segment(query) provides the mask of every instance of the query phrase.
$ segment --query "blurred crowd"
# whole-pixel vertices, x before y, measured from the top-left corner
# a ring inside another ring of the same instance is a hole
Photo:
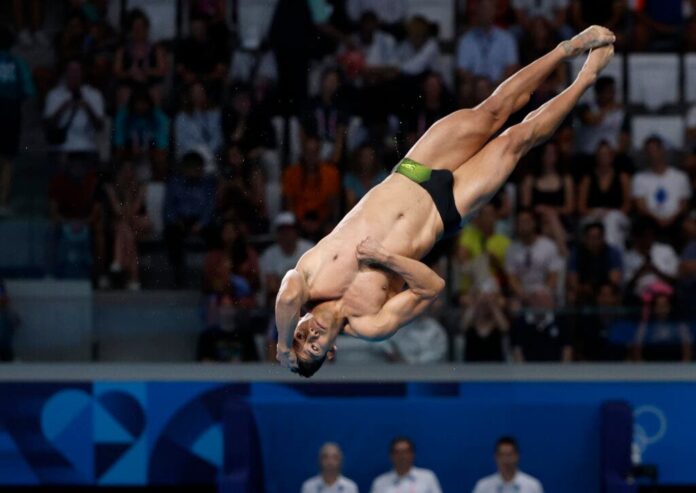
[[[200,360],[235,361],[274,359],[254,342],[260,335],[274,348],[273,303],[283,274],[379,181],[435,121],[454,110],[478,105],[509,75],[592,23],[606,26],[616,32],[618,52],[696,52],[696,2],[677,0],[542,0],[475,0],[456,2],[456,38],[444,41],[439,23],[411,9],[405,0],[279,0],[266,33],[245,27],[226,0],[186,0],[174,39],[154,39],[146,9],[126,9],[114,23],[108,14],[114,0],[65,0],[59,32],[44,30],[47,0],[13,1],[13,23],[0,27],[0,216],[11,216],[12,166],[21,151],[22,103],[33,97],[40,102],[47,159],[54,171],[48,190],[52,223],[50,274],[60,278],[90,278],[98,289],[201,288],[205,330],[198,345]],[[625,103],[623,83],[605,75],[549,142],[529,154],[500,192],[474,215],[456,238],[438,244],[425,260],[448,281],[448,294],[391,341],[351,354],[349,342],[343,359],[421,362],[446,361],[690,360],[696,283],[696,109],[677,108],[686,118],[685,146],[675,147],[655,129],[638,147],[631,140],[631,118],[637,109]],[[529,105],[511,119],[513,123],[560,92],[571,79],[571,67],[563,66],[533,94]],[[159,249],[166,255],[171,276],[146,284],[141,257]],[[28,48],[52,51],[54,64],[32,67],[20,54]],[[0,300],[0,357],[5,328],[5,302]]]

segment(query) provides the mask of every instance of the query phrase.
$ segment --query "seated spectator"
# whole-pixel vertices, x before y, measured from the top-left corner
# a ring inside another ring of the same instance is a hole
[[[643,300],[645,305],[643,317],[636,333],[634,352],[637,361],[680,361],[687,362],[692,359],[692,339],[688,324],[676,318],[676,311],[673,306],[673,289],[667,285],[655,285],[645,294]]]
[[[542,288],[527,296],[527,307],[518,317],[513,324],[511,337],[514,359],[517,363],[554,361],[570,362],[573,358],[573,350],[571,344],[571,340],[566,321],[559,319],[555,311],[554,295],[547,289]]]
[[[13,338],[15,329],[19,326],[20,322],[19,317],[12,309],[4,281],[1,277],[0,279],[0,362],[9,362],[14,360]]]
[[[682,32],[685,25],[685,20],[683,10],[683,2],[679,0],[646,0],[636,5],[634,13],[634,23],[632,27],[633,41],[632,50],[637,51],[677,51],[681,48]]]
[[[205,86],[201,83],[195,83],[190,86],[183,110],[176,115],[174,126],[177,159],[191,151],[196,151],[204,157],[209,172],[216,171],[217,157],[222,148],[223,142],[221,111],[210,103]]]
[[[544,219],[545,226],[555,227],[559,230],[562,225],[570,224],[571,216],[575,210],[575,188],[571,175],[559,168],[559,154],[557,142],[551,141],[542,147],[539,163],[533,173],[526,176],[521,185],[521,206],[528,209],[532,209]]]
[[[349,119],[349,115],[340,98],[341,79],[337,69],[329,69],[323,73],[321,80],[320,93],[310,101],[301,118],[301,141],[307,135],[313,135],[318,137],[322,144],[321,159],[337,164],[341,162],[345,148],[346,131]]]
[[[505,349],[505,342],[508,336],[510,325],[503,308],[504,301],[498,294],[489,292],[477,295],[466,309],[462,318],[461,327],[465,335],[465,344],[464,361],[469,362],[502,362],[506,360]]]
[[[0,105],[3,109],[3,114],[0,118],[0,217],[10,215],[9,202],[12,178],[12,165],[19,151],[21,128],[22,104],[25,99],[33,95],[35,91],[31,74],[25,60],[15,55],[10,51],[14,43],[14,37],[8,26],[0,26],[0,74],[4,74],[0,80]]]
[[[273,306],[282,279],[288,271],[294,268],[302,255],[312,247],[313,243],[300,237],[295,216],[290,212],[281,212],[274,220],[274,225],[276,237],[276,241],[263,252],[260,262],[261,276],[268,308]]]
[[[692,211],[684,222],[683,228],[685,239],[685,246],[682,252],[680,260],[679,273],[678,294],[683,306],[686,316],[692,320],[696,320],[696,305],[690,300],[696,300],[696,211]]]
[[[626,252],[624,259],[624,278],[627,284],[626,286],[629,299],[640,300],[653,284],[660,282],[670,284],[674,283],[678,274],[679,259],[674,249],[669,244],[656,242],[656,228],[654,222],[648,218],[640,218],[634,224],[632,230],[632,248]]]
[[[551,51],[557,46],[560,39],[567,39],[573,36],[570,34],[560,37],[552,24],[544,17],[538,16],[532,18],[527,21],[531,28],[515,33],[520,39],[519,52],[521,65],[527,65]],[[556,88],[560,85],[559,80],[563,69],[556,69],[549,80],[555,83]],[[513,27],[512,32],[519,31]],[[541,88],[547,84],[541,84]],[[530,95],[534,98],[536,94]],[[530,4],[534,2],[527,2]]]
[[[445,328],[436,320],[429,316],[419,316],[401,328],[403,329],[379,345],[390,362],[414,364],[428,364],[444,362],[447,356],[448,340]]]
[[[229,49],[230,34],[230,30],[227,25],[227,0],[189,0],[190,15],[194,17],[197,16],[206,19],[210,38],[218,46],[222,46],[225,50]]]
[[[218,216],[223,217],[232,214],[240,220],[250,234],[263,234],[268,233],[270,224],[266,196],[266,179],[259,166],[246,160],[239,147],[234,145],[227,149],[220,167],[220,177],[216,197],[216,207]]]
[[[230,54],[226,52],[225,46],[216,44],[209,34],[208,29],[208,21],[203,15],[192,15],[190,19],[190,36],[182,41],[177,53],[177,61],[176,70],[177,74],[185,86],[191,85],[195,82],[207,83],[211,91],[212,100],[216,100],[220,97],[223,81],[227,73],[227,63]]]
[[[372,484],[371,493],[388,493],[401,490],[418,492],[441,493],[441,489],[437,478],[431,470],[414,467],[415,455],[415,446],[409,438],[403,437],[397,437],[392,440],[390,447],[390,459],[393,465],[394,469],[377,477]]]
[[[477,2],[476,25],[460,38],[457,47],[457,68],[460,77],[466,81],[472,81],[474,76],[485,76],[496,85],[517,70],[519,62],[516,40],[508,31],[494,25],[496,6],[494,0],[481,0]]]
[[[606,242],[604,228],[601,222],[587,223],[583,228],[582,242],[573,251],[568,262],[567,287],[566,295],[570,304],[585,305],[591,304],[597,292],[601,286],[609,284],[619,287],[622,281],[622,259],[620,251]]]
[[[613,150],[607,142],[601,142],[598,147],[595,156],[595,163],[593,171],[582,178],[579,186],[578,197],[578,212],[586,220],[601,221],[604,226],[607,242],[622,251],[625,247],[626,230],[628,229],[628,220],[627,215],[631,209],[630,179],[628,174],[620,171],[616,167],[615,155]]]
[[[411,148],[415,143],[425,132],[430,126],[440,119],[452,112],[452,101],[441,75],[435,72],[430,72],[424,76],[421,85],[421,93],[417,103],[413,111],[406,112],[406,125],[405,132],[406,136],[404,148]]]
[[[153,166],[151,172],[153,180],[162,181],[166,175],[167,153],[169,145],[169,120],[162,110],[155,106],[148,92],[140,90],[133,93],[130,97],[129,104],[119,109],[115,117],[114,125],[113,142],[116,151],[120,158],[132,160],[137,163],[148,162]]]
[[[232,100],[230,105],[223,110],[222,125],[225,142],[229,145],[238,145],[243,153],[251,159],[257,159],[265,149],[272,149],[276,147],[275,132],[270,119],[260,108],[254,106],[251,90],[248,86],[239,85],[232,89]]]
[[[421,75],[427,72],[437,71],[440,69],[439,64],[440,51],[436,37],[432,33],[432,27],[426,18],[418,15],[411,18],[406,25],[406,38],[397,47],[395,54],[395,59],[400,73],[407,76],[414,76]]]
[[[537,291],[545,289],[553,293],[557,288],[559,273],[562,267],[563,260],[555,244],[549,238],[538,233],[538,220],[532,211],[520,210],[517,216],[516,239],[507,250],[505,260],[505,269],[507,273],[511,292],[520,302],[524,303],[528,301],[530,296]]]
[[[472,493],[501,493],[505,492],[526,493],[543,493],[543,489],[541,483],[535,478],[519,470],[519,448],[517,442],[514,438],[505,436],[498,439],[495,448],[495,460],[498,471],[496,474],[483,478],[477,482]]]
[[[219,248],[208,252],[204,260],[203,277],[203,291],[205,295],[205,320],[207,329],[199,340],[199,360],[225,362],[254,361],[259,360],[254,340],[255,327],[262,326],[264,319],[253,310],[256,306],[256,296],[259,286],[259,265],[257,252],[249,245],[246,236],[240,228],[236,220],[228,218],[222,226],[220,235]]]
[[[125,270],[128,281],[127,286],[129,290],[140,290],[137,241],[152,230],[152,224],[145,210],[145,192],[144,188],[137,179],[133,162],[125,161],[121,166],[113,182],[105,186],[107,201],[112,217],[114,243],[113,248],[113,261],[111,267],[112,273],[120,273]]]
[[[496,232],[496,226],[498,215],[496,207],[492,201],[483,205],[472,222],[463,229],[459,235],[456,257],[456,262],[459,273],[459,303],[463,306],[469,305],[470,297],[476,295],[476,289],[493,293],[502,291],[507,285],[507,281],[504,267],[506,254],[510,244],[510,238],[505,235]]]
[[[334,165],[320,160],[320,140],[313,136],[308,136],[305,140],[303,147],[303,152],[300,162],[286,168],[283,174],[283,197],[287,208],[293,212],[299,221],[301,230],[310,239],[314,240],[323,236],[332,225],[338,216],[338,210],[340,195],[340,174]]]
[[[343,461],[343,454],[339,446],[334,443],[328,442],[321,446],[319,453],[319,462],[320,474],[309,479],[304,482],[301,489],[301,493],[358,493],[358,487],[353,481],[345,477],[341,474],[341,470]]]
[[[571,319],[575,322],[574,350],[576,360],[603,361],[620,361],[626,359],[628,346],[633,343],[633,339],[635,335],[635,323],[625,316],[625,310],[621,305],[621,295],[620,288],[613,284],[604,284],[594,294],[593,306],[587,312],[581,313],[579,317]]]
[[[369,145],[363,145],[356,150],[354,154],[355,156],[350,170],[344,175],[343,182],[343,186],[345,197],[346,209],[350,210],[356,205],[369,190],[387,177],[387,174],[383,167],[378,160],[375,149]]]
[[[622,104],[616,100],[616,82],[611,76],[600,76],[594,86],[595,99],[592,103],[579,105],[577,113],[581,124],[578,129],[577,139],[578,151],[588,156],[594,155],[599,145],[604,141],[608,142],[610,146],[621,154],[627,153],[630,141],[629,134],[629,120]]]
[[[512,0],[512,6],[516,23],[520,27],[522,32],[532,32],[534,27],[539,25],[534,21],[541,19],[552,28],[554,38],[561,39],[568,39],[574,34],[572,29],[568,24],[567,20],[567,15],[570,2],[567,0],[546,0],[541,2],[532,0]]]
[[[102,232],[103,223],[101,206],[98,199],[99,189],[99,179],[91,161],[83,156],[70,156],[64,169],[54,176],[49,185],[49,194],[51,217],[56,227],[55,275],[59,278],[75,278],[90,279],[94,256],[100,259],[103,252],[101,241],[103,241]],[[99,279],[100,287],[106,287],[106,281]],[[97,255],[93,255],[93,243],[94,251]]]
[[[134,9],[128,14],[127,38],[125,45],[116,52],[114,63],[114,74],[119,83],[118,107],[127,105],[133,89],[148,88],[156,106],[160,106],[162,95],[162,86],[168,70],[166,54],[161,45],[150,41],[150,21],[146,14],[140,9]]]
[[[663,238],[677,238],[679,233],[679,221],[686,212],[692,192],[690,188],[689,178],[684,172],[669,165],[667,154],[663,141],[657,136],[652,136],[645,140],[645,152],[649,168],[634,175],[631,186],[633,199],[638,213],[653,220],[658,228],[658,234]]]
[[[56,56],[59,63],[64,63],[69,60],[74,59],[82,59],[85,54],[85,49],[87,45],[87,39],[89,27],[89,22],[83,12],[78,10],[74,10],[69,13],[67,18],[63,24],[63,28],[58,35],[54,47]]]
[[[215,197],[216,185],[215,178],[204,175],[204,160],[200,155],[194,152],[190,152],[183,157],[181,163],[181,172],[170,179],[167,185],[164,208],[165,230],[164,234],[170,261],[175,273],[175,280],[178,287],[182,286],[184,282],[184,240],[189,237],[198,237],[210,244],[213,232],[213,217],[215,206]]]
[[[58,85],[47,94],[43,115],[47,142],[53,151],[64,157],[66,153],[82,152],[97,154],[96,134],[103,128],[104,118],[104,101],[102,95],[96,90],[83,82],[83,68],[81,62],[75,58],[66,63],[63,77]]]
[[[367,10],[360,15],[357,32],[350,39],[349,46],[354,48],[359,54],[361,68],[358,72],[362,77],[362,83],[369,83],[384,77],[386,68],[394,66],[395,62],[396,42],[393,36],[380,29],[378,17],[373,10]]]

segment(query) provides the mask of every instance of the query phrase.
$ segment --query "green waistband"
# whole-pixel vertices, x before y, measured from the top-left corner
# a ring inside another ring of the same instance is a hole
[[[403,175],[415,182],[420,184],[429,180],[431,176],[431,169],[419,163],[408,158],[403,158],[397,165],[394,171]]]

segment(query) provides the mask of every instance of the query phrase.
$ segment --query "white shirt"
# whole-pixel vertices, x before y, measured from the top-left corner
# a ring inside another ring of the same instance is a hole
[[[518,277],[526,292],[530,293],[538,289],[546,286],[546,280],[550,272],[557,272],[562,268],[563,260],[554,242],[543,236],[538,236],[534,242],[528,246],[518,241],[513,242],[506,252],[505,269],[508,273]]]
[[[635,174],[632,181],[632,197],[644,199],[648,210],[655,216],[659,218],[668,218],[677,213],[682,200],[688,200],[691,196],[690,182],[686,173],[669,166],[661,175],[648,170]]]
[[[302,255],[314,246],[313,242],[303,239],[298,239],[295,250],[292,254],[286,255],[279,245],[275,243],[266,249],[263,253],[260,259],[260,268],[264,277],[268,274],[275,274],[282,277],[289,270],[294,268]]]
[[[371,493],[442,493],[439,483],[436,476],[432,471],[425,469],[414,467],[403,477],[398,477],[395,471],[388,472],[377,477],[372,484]]]
[[[435,39],[430,38],[416,51],[411,43],[404,41],[399,45],[396,51],[396,58],[397,64],[402,73],[409,75],[417,75],[427,71],[439,71],[439,63],[440,55],[438,43]]]
[[[485,76],[495,83],[501,79],[506,68],[519,63],[519,57],[515,38],[507,31],[497,27],[493,27],[488,31],[478,28],[472,28],[460,38],[457,47],[457,68],[478,75]]]
[[[338,479],[333,485],[330,486],[325,483],[322,477],[318,475],[305,481],[302,486],[301,493],[358,493],[358,486],[351,480],[340,475]]]
[[[676,277],[678,272],[679,264],[679,258],[676,252],[670,245],[661,243],[654,243],[651,247],[649,254],[651,262],[659,270],[669,276]],[[624,278],[627,282],[631,280],[635,274],[645,262],[644,256],[635,250],[629,250],[624,257]],[[635,287],[635,294],[639,295],[652,284],[660,279],[655,273],[646,273],[637,280]]]
[[[86,110],[81,107],[76,113],[67,131],[66,140],[63,144],[53,147],[54,150],[66,152],[97,152],[96,131]],[[44,119],[51,118],[65,102],[72,99],[73,95],[63,83],[50,91],[47,96],[44,112]],[[100,92],[88,85],[82,85],[81,90],[82,98],[88,103],[98,118],[104,118],[104,101]],[[58,123],[61,127],[67,125],[73,109],[68,109],[63,114]]]
[[[420,316],[404,326],[388,340],[380,344],[388,354],[399,353],[408,364],[419,364],[434,363],[444,361],[447,351],[447,333],[440,323],[430,317]]]
[[[373,35],[370,44],[363,43],[358,35],[353,35],[353,41],[360,49],[364,55],[366,67],[375,67],[393,65],[395,62],[396,47],[397,45],[394,37],[387,33],[378,30]]]
[[[598,146],[602,141],[606,141],[615,149],[619,147],[621,133],[625,118],[625,112],[623,108],[619,107],[606,113],[602,121],[594,125],[581,125],[578,129],[578,135],[577,142],[579,151],[586,154],[594,154]],[[594,113],[599,111],[598,105],[594,102],[588,105],[590,111]]]
[[[505,483],[502,477],[497,473],[483,478],[476,483],[473,493],[543,493],[543,489],[541,483],[535,478],[518,470],[511,482]]]

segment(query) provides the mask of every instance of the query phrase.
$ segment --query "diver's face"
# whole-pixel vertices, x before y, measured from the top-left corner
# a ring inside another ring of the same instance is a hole
[[[298,358],[305,361],[314,361],[322,359],[333,347],[334,339],[326,326],[319,322],[312,312],[308,313],[299,321],[294,334],[293,348]]]

